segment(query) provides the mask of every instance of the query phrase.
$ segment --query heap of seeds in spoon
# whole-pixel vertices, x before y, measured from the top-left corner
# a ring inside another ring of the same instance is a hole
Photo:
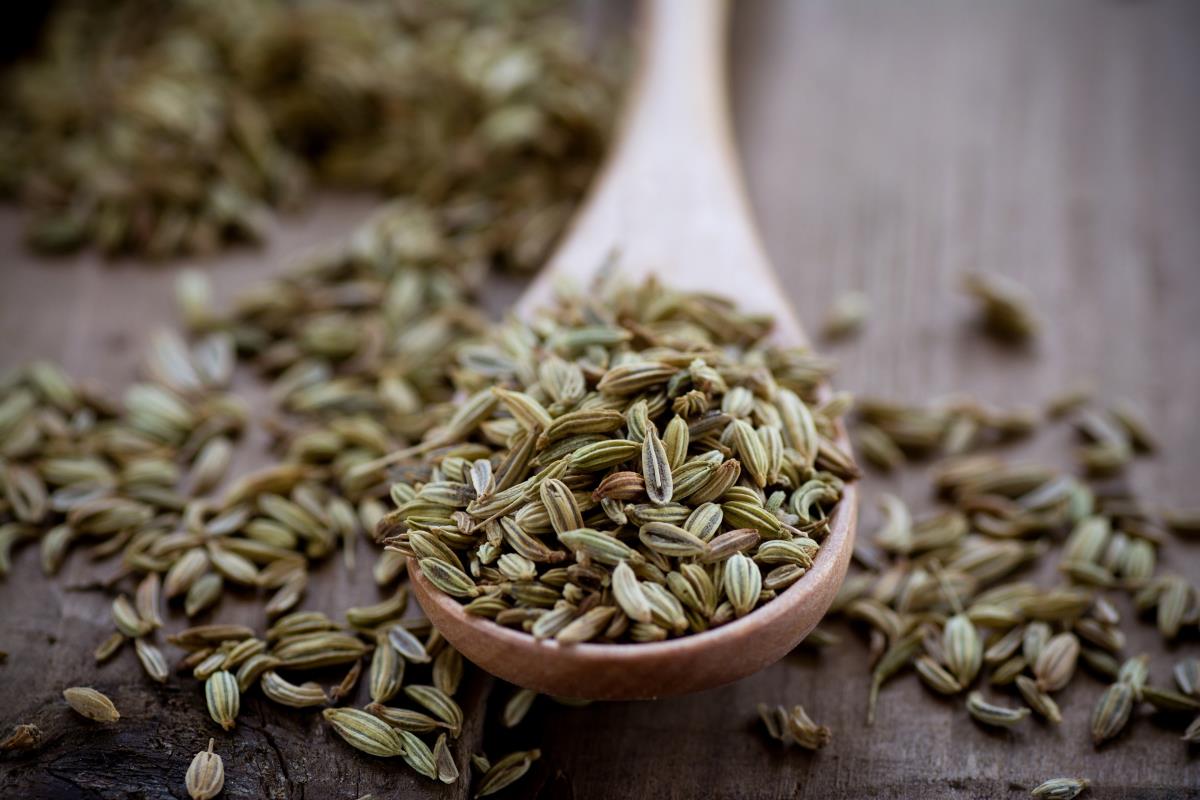
[[[748,614],[795,582],[811,567],[847,479],[857,474],[853,462],[833,439],[842,402],[819,403],[816,390],[827,373],[828,363],[804,348],[782,348],[768,343],[771,320],[743,313],[717,296],[679,292],[653,282],[613,290],[601,300],[570,296],[531,325],[513,320],[482,344],[464,348],[454,377],[468,395],[449,422],[426,437],[433,471],[428,481],[392,485],[397,508],[379,524],[391,548],[418,558],[422,571],[438,589],[463,601],[468,612],[560,642],[605,641],[647,642],[707,630]]]

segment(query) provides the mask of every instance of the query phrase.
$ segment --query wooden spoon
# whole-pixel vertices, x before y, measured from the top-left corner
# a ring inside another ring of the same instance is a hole
[[[600,265],[616,252],[620,276],[632,282],[655,274],[674,287],[720,293],[735,298],[743,308],[775,315],[777,340],[786,344],[805,344],[803,333],[768,262],[754,226],[739,171],[727,114],[724,44],[728,12],[725,0],[645,0],[642,10],[641,59],[618,144],[587,203],[554,258],[521,299],[517,310],[526,316],[552,299],[553,283],[565,277],[586,287]],[[743,618],[709,631],[657,643],[558,645],[465,613],[459,602],[431,587],[412,558],[408,562],[414,593],[427,615],[449,642],[471,661],[509,682],[551,695],[595,699],[633,699],[687,693],[734,681],[771,664],[793,649],[815,626],[828,609],[845,575],[852,548],[857,506],[855,486],[848,485],[811,570],[779,596]]]

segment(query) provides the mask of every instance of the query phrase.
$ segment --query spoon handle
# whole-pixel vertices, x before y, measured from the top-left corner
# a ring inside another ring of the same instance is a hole
[[[517,309],[526,315],[551,299],[554,284],[565,277],[585,289],[601,265],[613,258],[622,277],[635,282],[653,273],[678,288],[722,293],[734,297],[744,308],[778,315],[778,333],[790,344],[805,341],[767,259],[756,230],[742,180],[729,119],[726,84],[726,44],[729,9],[726,0],[643,0],[640,12],[639,66],[629,93],[617,143],[591,193],[553,258],[522,298]]]

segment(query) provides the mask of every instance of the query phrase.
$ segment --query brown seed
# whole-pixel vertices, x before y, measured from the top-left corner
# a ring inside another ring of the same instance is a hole
[[[68,704],[74,710],[81,715],[89,719],[100,722],[115,722],[120,718],[120,714],[110,699],[98,691],[89,687],[73,687],[64,690],[63,695]]]
[[[9,736],[0,741],[0,752],[33,749],[40,745],[42,737],[40,729],[34,724],[27,723],[17,725]]]
[[[224,770],[222,758],[214,752],[214,740],[210,738],[207,750],[196,754],[187,771],[185,781],[187,790],[192,800],[210,800],[220,794],[224,785]]]

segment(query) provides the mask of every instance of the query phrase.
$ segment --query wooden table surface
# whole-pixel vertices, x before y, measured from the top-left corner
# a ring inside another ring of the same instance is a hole
[[[874,311],[864,337],[833,350],[842,365],[836,384],[860,393],[914,400],[968,390],[1003,406],[1041,399],[1079,380],[1136,402],[1153,421],[1166,447],[1132,471],[1130,481],[1151,502],[1197,505],[1200,440],[1200,7],[1196,2],[871,0],[742,0],[735,17],[733,95],[747,174],[768,249],[802,318],[813,328],[825,304],[840,291],[862,289]],[[1012,733],[992,733],[971,723],[958,702],[934,700],[910,675],[885,687],[875,727],[864,727],[866,646],[856,634],[834,623],[847,644],[817,656],[803,649],[755,677],[698,695],[662,701],[570,708],[542,700],[503,745],[494,718],[512,690],[475,672],[465,692],[471,724],[459,752],[540,746],[545,754],[525,779],[501,797],[583,798],[1019,797],[1047,777],[1079,774],[1093,779],[1095,798],[1200,796],[1200,751],[1178,741],[1179,731],[1143,712],[1120,739],[1098,752],[1090,746],[1086,720],[1102,684],[1082,676],[1060,695],[1066,721],[1056,729],[1029,721]],[[0,649],[12,654],[0,671],[0,729],[33,719],[52,735],[37,753],[0,756],[0,797],[182,798],[186,764],[216,730],[206,716],[201,688],[189,679],[151,687],[127,650],[97,674],[89,653],[109,628],[106,596],[85,587],[93,566],[77,555],[53,583],[39,576],[36,548],[23,548],[0,592]],[[19,214],[0,209],[0,367],[36,356],[58,357],[72,371],[119,387],[133,376],[144,336],[173,321],[172,268],[103,263],[88,255],[43,263],[21,249]],[[468,797],[467,784],[436,788],[401,765],[361,757],[333,737],[315,714],[288,713],[251,698],[234,735],[220,736],[229,798]],[[353,227],[374,203],[369,197],[332,197],[281,223],[268,249],[238,251],[207,264],[223,298]],[[1001,271],[1033,288],[1048,325],[1036,348],[1020,355],[998,349],[972,332],[955,276],[965,268]],[[754,707],[759,702],[802,703],[815,719],[834,728],[833,744],[817,754],[776,749],[758,732]],[[110,693],[125,714],[119,726],[102,729],[79,723],[58,700],[62,687],[93,682]],[[357,578],[330,562],[305,603],[331,612],[376,598],[361,562]],[[1195,638],[1164,652],[1151,625],[1132,625],[1129,652],[1152,652],[1152,676],[1164,682],[1175,659],[1200,653]],[[867,479],[864,534],[877,519],[868,499],[886,486],[919,507],[928,501],[927,484],[918,472],[896,482]],[[1170,542],[1160,560],[1200,581],[1200,545]],[[1014,452],[1058,461],[1069,438],[1060,430]],[[222,610],[223,619],[261,622],[248,606]],[[516,289],[508,282],[488,298],[498,308]]]

